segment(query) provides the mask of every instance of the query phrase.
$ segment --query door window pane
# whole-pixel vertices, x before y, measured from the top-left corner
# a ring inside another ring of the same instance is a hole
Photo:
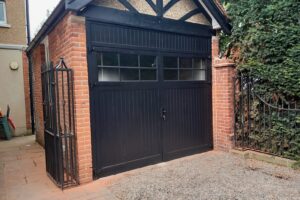
[[[153,70],[143,69],[145,70],[141,70],[141,80],[157,80],[157,70]]]
[[[182,68],[192,68],[193,64],[192,60],[193,62],[193,59],[191,58],[180,58],[179,60],[180,62],[179,67]]]
[[[119,54],[115,53],[105,52],[107,53],[103,53],[103,65],[106,66],[117,66],[119,65],[118,60],[118,55]]]
[[[137,69],[121,69],[121,81],[124,80],[122,81],[138,80],[139,80],[139,70]]]
[[[164,68],[177,68],[178,66],[178,58],[176,57],[164,57],[163,62]]]
[[[98,53],[97,52],[96,57],[97,66],[102,66],[102,54]]]
[[[129,67],[136,67],[140,66],[138,64],[138,55],[134,54],[120,54],[120,66],[124,67],[128,66]]]
[[[142,55],[140,57],[140,67],[151,67],[155,68],[156,66],[156,56]]]
[[[178,80],[178,70],[164,70],[164,80]]]
[[[204,59],[198,58],[194,58],[194,63],[193,64],[194,68],[199,69],[206,69],[206,64]]]
[[[117,68],[101,68],[99,71],[99,75],[98,77],[99,81],[105,81],[103,82],[112,81],[118,81],[120,80],[119,75],[119,69]]]
[[[207,77],[206,76],[206,72],[209,65],[209,60],[201,58],[193,57],[195,58],[189,57],[164,57],[164,80],[169,80],[190,81],[205,81]],[[178,62],[178,68],[175,67],[177,60]]]
[[[206,80],[206,70],[194,70],[194,80],[199,80],[203,81]]]
[[[180,74],[179,77],[180,75],[179,79],[182,80],[193,80],[193,71],[191,70],[180,70]]]

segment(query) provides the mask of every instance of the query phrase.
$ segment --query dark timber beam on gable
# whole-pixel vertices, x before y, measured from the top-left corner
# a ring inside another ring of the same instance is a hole
[[[151,7],[157,15],[157,13],[158,13],[156,5],[154,4],[152,0],[145,0]]]
[[[65,3],[65,8],[69,10],[73,10],[76,11],[80,10],[93,1],[94,0],[79,0],[81,1],[77,0],[66,0]]]
[[[140,13],[135,9],[137,8],[135,8],[126,0],[118,0],[118,2],[119,2],[124,6],[130,11],[136,13]]]
[[[163,0],[156,0],[157,11],[157,15],[160,17],[164,16],[163,15]]]
[[[169,1],[165,7],[163,9],[163,13],[165,13],[174,5],[181,0],[172,0],[170,1]]]
[[[202,13],[201,9],[197,8],[198,9],[195,9],[181,17],[179,20],[184,21],[188,20],[188,19],[197,14]]]
[[[196,5],[201,11],[201,12],[207,19],[211,24],[212,22],[212,18],[210,16],[202,6],[200,2],[198,1],[200,0],[193,0],[193,1]]]
[[[220,25],[223,30],[226,34],[230,34],[231,32],[232,27],[229,23],[226,17],[219,9],[213,0],[202,0],[203,4],[204,3],[208,10],[209,10],[216,20]],[[198,1],[200,0],[196,0]]]

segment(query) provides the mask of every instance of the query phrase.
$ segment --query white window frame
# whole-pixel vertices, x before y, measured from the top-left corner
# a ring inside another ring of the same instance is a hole
[[[7,16],[6,9],[6,5],[5,1],[2,1],[0,0],[0,6],[4,7],[3,8],[4,14],[4,21],[0,21],[0,25],[7,25]]]

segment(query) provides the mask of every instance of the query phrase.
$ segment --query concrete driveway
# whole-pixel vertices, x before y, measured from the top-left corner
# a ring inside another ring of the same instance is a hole
[[[147,167],[100,179],[91,183],[62,191],[59,189],[50,181],[45,172],[44,155],[43,149],[34,142],[34,137],[29,137],[17,138],[10,141],[0,141],[0,200],[39,199],[51,200],[64,199],[80,199],[84,200],[89,199],[105,200],[126,199],[152,199],[156,200],[167,199],[177,200],[182,199],[186,200],[191,199],[199,200],[204,199],[239,199],[243,200],[268,199],[291,199],[300,200],[300,172],[289,169],[251,160],[246,160],[228,153],[219,152],[213,151]]]

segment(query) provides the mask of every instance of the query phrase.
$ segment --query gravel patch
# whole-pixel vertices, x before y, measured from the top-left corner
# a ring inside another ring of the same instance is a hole
[[[164,200],[168,199],[175,200],[200,200],[204,199],[235,200],[258,200],[262,199],[267,200],[300,200],[300,172],[266,163],[252,160],[246,160],[237,156],[227,153],[213,151],[156,165],[143,168],[126,173],[123,177],[113,183],[108,188],[118,199],[125,200]]]

